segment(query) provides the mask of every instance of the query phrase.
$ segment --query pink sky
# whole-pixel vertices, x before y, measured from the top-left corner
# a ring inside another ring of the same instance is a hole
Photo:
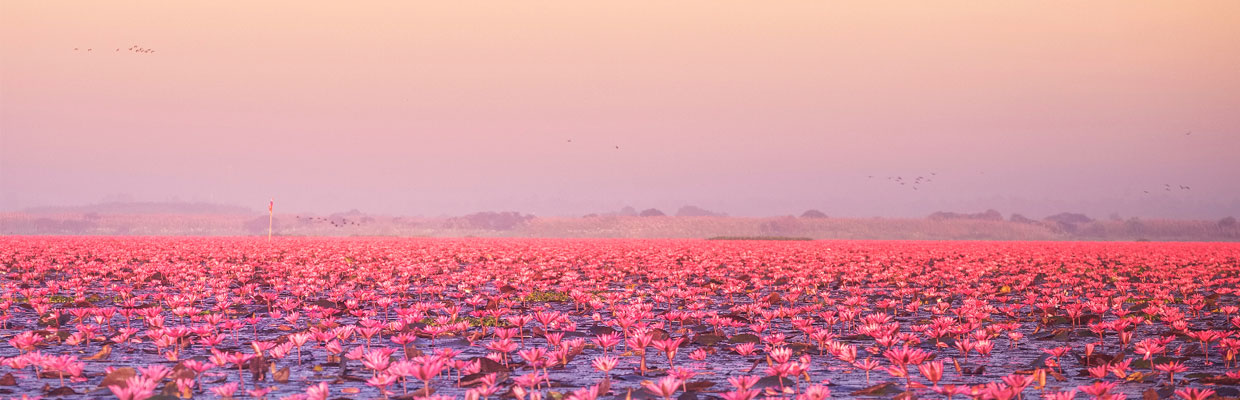
[[[1240,1],[1147,1],[585,2],[581,1],[336,3],[326,7],[312,2],[10,1],[0,5],[0,209],[90,203],[119,194],[142,200],[203,200],[262,208],[271,196],[284,211],[330,212],[354,208],[377,213],[430,215],[488,210],[518,210],[548,216],[613,210],[625,205],[672,210],[687,203],[740,215],[789,214],[815,207],[833,215],[919,216],[935,210],[1022,212],[1034,216],[1065,210],[1131,215],[1215,218],[1240,212]],[[929,176],[935,179],[914,191],[883,179],[888,176]],[[124,50],[135,45],[156,50],[146,55]]]

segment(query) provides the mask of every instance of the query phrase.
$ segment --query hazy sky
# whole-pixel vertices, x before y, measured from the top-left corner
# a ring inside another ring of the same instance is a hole
[[[738,215],[790,214],[812,207],[840,216],[920,216],[935,210],[1020,212],[1037,217],[1065,209],[1103,215],[1217,218],[1240,210],[1240,1],[578,1],[307,2],[303,1],[3,1],[0,10],[0,209],[92,203],[121,193],[140,200],[202,200],[261,208],[274,196],[280,211],[325,213],[355,208],[374,213],[422,215],[455,214],[483,210],[517,210],[542,215],[573,215],[631,206],[672,211],[686,203]],[[931,178],[914,190],[886,178]],[[130,52],[135,45],[155,53]]]

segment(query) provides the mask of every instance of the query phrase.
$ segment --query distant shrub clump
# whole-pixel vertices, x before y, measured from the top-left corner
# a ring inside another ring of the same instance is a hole
[[[444,222],[444,227],[450,229],[472,229],[495,230],[511,230],[525,224],[535,217],[532,215],[515,212],[480,212],[460,217],[450,218]]]
[[[666,216],[666,214],[657,209],[651,208],[642,211],[638,216],[647,217],[657,217]]]
[[[1003,217],[1001,213],[995,210],[991,209],[980,213],[971,213],[973,214],[938,211],[928,216],[928,219],[937,221],[948,220],[977,220],[1002,221]]]
[[[802,218],[828,218],[827,214],[826,214],[821,211],[815,209],[811,209],[806,211],[799,216]]]
[[[725,216],[728,214],[708,210],[692,205],[687,205],[680,208],[675,215],[682,217],[697,217],[720,216]]]

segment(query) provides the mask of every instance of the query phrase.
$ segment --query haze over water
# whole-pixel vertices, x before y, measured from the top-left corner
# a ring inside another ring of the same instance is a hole
[[[120,195],[139,200],[198,200],[262,208],[272,196],[282,211],[327,213],[357,208],[372,213],[419,215],[458,214],[483,210],[517,210],[544,216],[614,211],[626,205],[672,211],[686,203],[736,215],[796,214],[813,207],[834,216],[922,216],[937,210],[974,212],[990,208],[1037,217],[1062,211],[1146,217],[1215,218],[1240,213],[1240,1],[777,2],[469,2],[399,2],[322,5],[300,2],[83,2],[5,1],[0,7],[0,210],[90,203]]]

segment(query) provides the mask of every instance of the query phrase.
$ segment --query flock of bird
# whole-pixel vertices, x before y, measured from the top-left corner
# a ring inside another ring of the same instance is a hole
[[[356,221],[352,221],[345,218],[336,219],[319,217],[310,217],[294,216],[299,222],[304,221],[310,223],[322,223],[324,222],[329,223],[333,226],[339,228],[344,227],[348,225],[361,226],[362,224]]]
[[[924,185],[934,181],[930,177],[918,176],[911,179],[907,179],[902,176],[885,176],[885,180],[897,185],[909,188],[915,191],[919,190],[919,185]],[[1174,186],[1168,183],[1164,183],[1162,187],[1164,192],[1181,191],[1190,191],[1192,186],[1178,184]],[[868,175],[866,179],[874,179],[875,175]],[[1145,195],[1151,194],[1151,190],[1144,190]],[[932,171],[929,175],[932,177],[938,175]]]
[[[922,176],[918,176],[912,180],[908,180],[901,176],[885,176],[886,180],[898,185],[910,188],[913,190],[919,190],[919,185],[921,185],[932,182],[932,179]],[[1191,191],[1191,186],[1180,184],[1174,186],[1169,183],[1164,183],[1162,187],[1163,191],[1167,192],[1180,191]],[[1151,194],[1151,190],[1143,190],[1143,193],[1147,195]],[[1191,136],[1193,132],[1189,131],[1184,134],[1186,136]],[[867,179],[874,179],[875,175],[868,175]],[[934,176],[937,174],[931,171],[930,176]],[[985,174],[985,172],[978,172],[981,174]]]
[[[566,139],[566,143],[573,143],[573,140],[571,139]],[[620,148],[620,146],[618,145],[614,145],[614,149],[619,150]]]
[[[934,181],[930,177],[922,176],[917,176],[908,181],[902,176],[885,176],[886,180],[898,185],[907,187],[913,190],[919,190],[919,185],[923,185]],[[932,178],[938,174],[934,172],[930,172],[929,174]],[[866,179],[872,179],[876,176],[870,175]]]
[[[137,45],[134,45],[129,48],[124,50],[135,53],[154,53],[155,50],[148,48],[141,47]],[[84,51],[87,52],[93,52],[93,48],[86,48]],[[81,48],[76,47],[72,50],[77,51],[83,51]],[[114,52],[119,52],[123,49],[117,47]]]
[[[929,172],[930,177],[922,176],[917,176],[911,179],[906,179],[902,176],[886,176],[885,179],[890,182],[910,189],[916,191],[926,184],[933,182],[932,178],[938,174],[934,172]],[[1163,184],[1164,191],[1168,192],[1173,191],[1173,187],[1169,184]],[[1177,185],[1179,190],[1187,191],[1192,189],[1187,185]],[[566,143],[573,143],[573,139],[566,139]],[[874,179],[875,175],[869,175],[866,179]],[[1190,131],[1185,133],[1185,136],[1191,136],[1192,132]],[[1151,190],[1145,190],[1144,194],[1150,194]],[[619,150],[621,146],[615,145],[614,149]]]
[[[1162,186],[1163,192],[1172,192],[1177,190],[1182,191],[1191,191],[1191,186],[1187,185],[1177,184],[1174,186],[1168,183],[1164,183]],[[1190,136],[1193,134],[1192,130],[1184,133],[1184,136]],[[1143,190],[1143,193],[1147,195],[1151,194],[1151,190]]]
[[[1187,185],[1177,185],[1174,187],[1170,184],[1163,183],[1163,191],[1170,192],[1177,189],[1183,191],[1187,191],[1191,190],[1191,187]],[[1146,194],[1151,194],[1150,190],[1144,190],[1143,192]]]

